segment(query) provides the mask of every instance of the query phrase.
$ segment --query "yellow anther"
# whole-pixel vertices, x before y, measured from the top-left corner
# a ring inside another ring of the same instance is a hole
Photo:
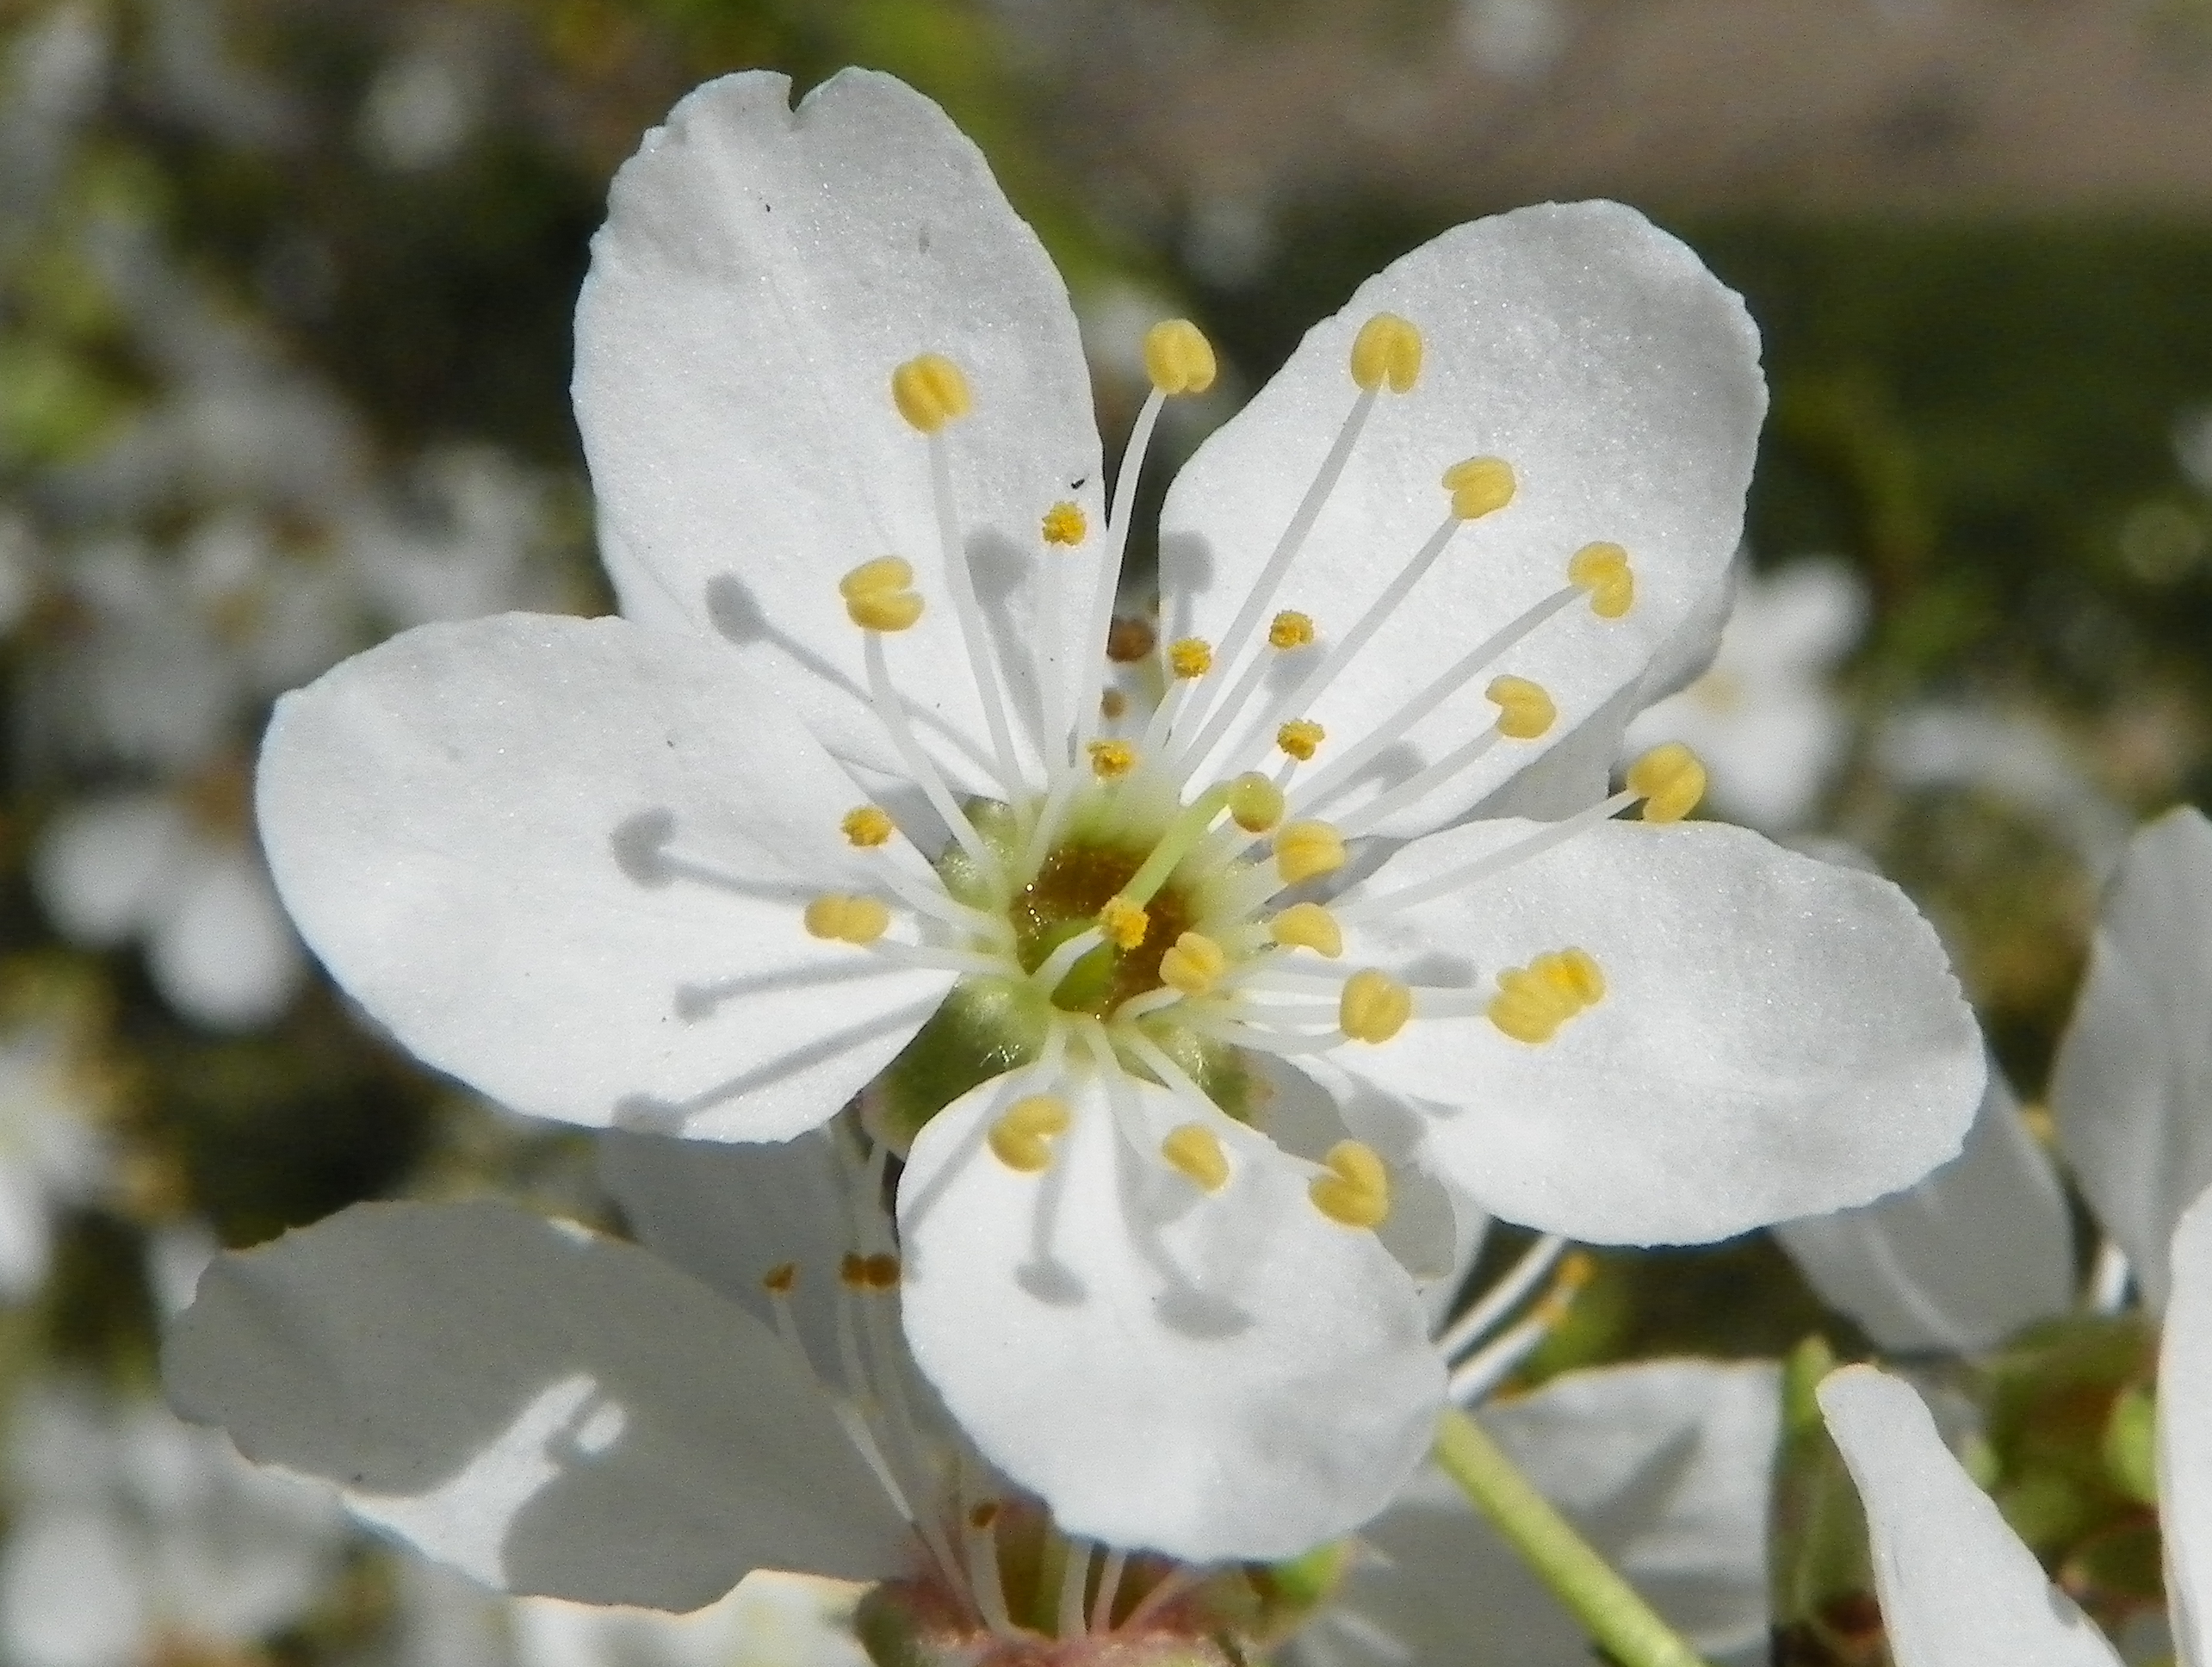
[[[1580,948],[1571,947],[1539,956],[1531,964],[1533,970],[1577,1001],[1581,1008],[1594,1005],[1603,998],[1607,987],[1602,970],[1594,958]]]
[[[1267,924],[1273,942],[1285,946],[1308,948],[1330,959],[1341,956],[1344,944],[1341,926],[1326,908],[1316,902],[1304,902],[1293,905],[1273,916]]]
[[[1109,900],[1099,911],[1097,920],[1106,940],[1123,951],[1132,950],[1143,943],[1149,926],[1149,915],[1144,908],[1124,897],[1118,896]]]
[[[1623,617],[1633,607],[1634,579],[1626,552],[1617,543],[1595,542],[1582,547],[1570,560],[1567,570],[1568,582],[1589,592],[1592,611],[1602,618],[1613,619]]]
[[[1595,960],[1580,948],[1571,947],[1535,956],[1527,968],[1508,968],[1497,976],[1498,992],[1487,1008],[1487,1016],[1506,1036],[1532,1045],[1550,1041],[1561,1026],[1603,998],[1607,982]]]
[[[911,627],[920,617],[924,605],[921,597],[910,588],[914,574],[909,562],[897,556],[883,556],[863,564],[846,573],[838,585],[852,622],[864,629],[883,632],[898,632]]]
[[[1496,725],[1500,734],[1515,740],[1533,740],[1547,733],[1556,720],[1556,707],[1546,691],[1534,681],[1504,674],[1493,679],[1485,691],[1487,698],[1501,709]]]
[[[1564,1322],[1575,1298],[1595,1278],[1596,1261],[1586,1252],[1577,1250],[1564,1257],[1544,1297],[1532,1309],[1530,1317],[1541,1326],[1552,1327]]]
[[[967,415],[972,403],[965,376],[956,363],[941,355],[929,352],[901,364],[891,375],[892,398],[901,416],[914,428],[925,434],[935,434],[948,423]]]
[[[1316,640],[1316,630],[1310,617],[1295,610],[1283,610],[1275,615],[1270,623],[1267,637],[1270,646],[1279,651],[1292,651],[1309,646]]]
[[[1083,511],[1073,502],[1063,501],[1055,504],[1042,517],[1041,536],[1045,543],[1073,548],[1081,542],[1087,535],[1087,521]]]
[[[1286,824],[1275,835],[1274,848],[1278,871],[1285,885],[1295,885],[1341,868],[1348,857],[1343,840],[1336,829],[1326,822],[1312,821]]]
[[[1626,774],[1628,789],[1645,798],[1641,817],[1647,822],[1668,823],[1682,820],[1702,798],[1707,783],[1705,769],[1695,753],[1681,742],[1669,742],[1651,749],[1634,762]]]
[[[1261,834],[1272,829],[1281,820],[1286,804],[1283,791],[1269,778],[1257,772],[1248,772],[1236,778],[1228,787],[1227,806],[1232,821],[1245,833]]]
[[[1202,639],[1187,638],[1176,641],[1168,649],[1168,665],[1174,677],[1183,680],[1191,680],[1205,676],[1213,665],[1213,654],[1211,646]]]
[[[1203,332],[1191,321],[1178,319],[1163,321],[1149,329],[1143,343],[1143,357],[1148,375],[1157,391],[1170,396],[1203,393],[1213,383],[1217,372],[1216,356]]]
[[[1189,995],[1203,995],[1213,988],[1228,969],[1228,957],[1217,943],[1199,933],[1187,932],[1181,933],[1174,945],[1162,954],[1158,972],[1163,983]]]
[[[1364,391],[1374,392],[1386,383],[1393,393],[1403,394],[1415,386],[1422,364],[1423,340],[1418,328],[1402,318],[1390,313],[1379,313],[1369,319],[1359,330],[1350,353],[1350,370],[1355,384]]]
[[[1101,716],[1109,721],[1118,721],[1128,710],[1128,696],[1119,689],[1110,688],[1102,691],[1100,698]]]
[[[1292,719],[1280,725],[1277,730],[1276,743],[1279,749],[1290,757],[1300,762],[1309,761],[1314,757],[1325,737],[1326,732],[1322,725],[1310,719]]]
[[[1328,1173],[1313,1178],[1308,1192],[1314,1206],[1328,1218],[1347,1227],[1371,1229],[1387,1220],[1391,1207],[1391,1190],[1387,1168],[1373,1150],[1357,1141],[1339,1142],[1323,1159]]]
[[[970,1527],[978,1531],[988,1531],[993,1527],[1000,1512],[1000,1506],[996,1501],[982,1501],[969,1509],[968,1519]]]
[[[807,905],[803,917],[806,930],[815,938],[864,945],[880,939],[889,925],[889,911],[882,902],[872,897],[829,894],[816,897]]]
[[[888,1253],[875,1253],[865,1257],[863,1264],[864,1281],[867,1287],[879,1291],[895,1289],[900,1282],[901,1265],[897,1256]]]
[[[1514,469],[1505,460],[1492,456],[1478,456],[1460,462],[1444,471],[1441,483],[1451,494],[1452,512],[1459,520],[1470,520],[1486,516],[1509,505],[1518,488]]]
[[[843,834],[852,846],[862,848],[880,847],[893,837],[895,828],[891,817],[879,807],[871,804],[855,809],[842,818],[840,827]]]
[[[1413,996],[1408,987],[1378,969],[1369,968],[1354,972],[1346,981],[1340,997],[1339,1026],[1348,1038],[1372,1044],[1382,1044],[1395,1037],[1412,1017]]]
[[[1131,772],[1138,760],[1137,750],[1131,743],[1117,739],[1105,739],[1087,742],[1087,750],[1094,773],[1101,780],[1119,780]]]
[[[761,1284],[765,1290],[774,1295],[787,1295],[795,1286],[798,1273],[797,1264],[787,1261],[772,1267],[763,1275]]]
[[[855,1289],[864,1288],[867,1283],[866,1261],[861,1255],[847,1252],[840,1261],[840,1280],[847,1286]]]
[[[1052,1157],[1049,1141],[1064,1133],[1071,1124],[1071,1113],[1065,1102],[1052,1095],[1038,1094],[1019,1099],[994,1122],[986,1138],[992,1151],[1007,1167],[1021,1174],[1037,1174],[1049,1167]]]
[[[1219,1137],[1201,1124],[1193,1123],[1178,1126],[1162,1141],[1161,1150],[1164,1161],[1209,1194],[1219,1191],[1230,1178],[1230,1168]]]

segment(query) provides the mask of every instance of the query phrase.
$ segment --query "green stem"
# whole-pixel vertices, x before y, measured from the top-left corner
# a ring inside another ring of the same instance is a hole
[[[1699,1656],[1537,1490],[1479,1424],[1465,1414],[1453,1409],[1442,1415],[1434,1453],[1438,1463],[1500,1531],[1549,1590],[1577,1615],[1593,1639],[1621,1667],[1707,1667]]]

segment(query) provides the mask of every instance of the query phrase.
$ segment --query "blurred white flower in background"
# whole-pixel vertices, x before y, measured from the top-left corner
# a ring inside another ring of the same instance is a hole
[[[115,1396],[86,1385],[42,1385],[19,1402],[9,1438],[10,1533],[0,1552],[0,1647],[14,1667],[139,1667],[164,1657],[236,1653],[301,1619],[332,1576],[344,1537],[335,1503],[324,1490],[255,1471],[218,1434],[185,1427],[156,1403]]]
[[[20,1015],[0,1013],[0,1302],[18,1302],[34,1295],[43,1285],[51,1265],[54,1228],[59,1211],[95,1199],[108,1179],[108,1157],[97,1127],[102,1107],[88,1083],[81,1044],[68,1017],[35,1011]]]
[[[1867,621],[1864,586],[1847,563],[1829,558],[1794,561],[1772,573],[1744,572],[1713,663],[1682,691],[1646,710],[1628,728],[1628,747],[1636,751],[1673,739],[1696,750],[1709,772],[1708,804],[1721,815],[1764,830],[1780,833],[1806,826],[1844,755],[1850,734],[1850,716],[1831,686],[1833,671],[1856,643]]]

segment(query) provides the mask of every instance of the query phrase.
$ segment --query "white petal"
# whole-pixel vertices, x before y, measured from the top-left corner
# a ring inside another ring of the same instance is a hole
[[[1764,396],[1755,332],[1740,303],[1680,244],[1617,203],[1534,207],[1452,229],[1364,283],[1344,311],[1312,329],[1283,371],[1196,455],[1173,486],[1162,517],[1163,584],[1179,624],[1185,604],[1199,635],[1216,638],[1251,587],[1354,403],[1347,357],[1357,330],[1379,310],[1401,314],[1422,330],[1427,350],[1418,386],[1406,396],[1385,395],[1284,585],[1278,604],[1310,612],[1327,636],[1347,630],[1445,517],[1441,472],[1473,454],[1503,456],[1517,471],[1519,493],[1509,507],[1460,530],[1453,547],[1308,714],[1348,744],[1393,711],[1478,641],[1563,586],[1568,558],[1591,541],[1621,543],[1636,570],[1636,603],[1626,618],[1602,622],[1578,601],[1491,669],[1534,679],[1554,696],[1563,737],[1619,691],[1635,683],[1723,575],[1736,548]],[[1490,723],[1484,673],[1414,728],[1412,750],[1433,759]],[[1475,803],[1525,760],[1528,744],[1507,744],[1434,800],[1429,826]]]
[[[797,1279],[789,1298],[817,1372],[827,1372],[837,1360],[838,1269],[843,1255],[857,1246],[852,1224],[852,1197],[828,1131],[815,1129],[785,1142],[736,1144],[681,1140],[612,1131],[600,1137],[599,1172],[638,1239],[656,1255],[771,1324],[774,1318],[762,1278],[784,1263],[796,1267]]]
[[[1766,1542],[1770,1467],[1778,1431],[1779,1386],[1772,1365],[1657,1361],[1569,1374],[1526,1397],[1484,1408],[1480,1420],[1534,1484],[1700,1653],[1718,1658],[1766,1643]],[[1379,1554],[1355,1564],[1335,1604],[1357,1614],[1422,1667],[1588,1667],[1592,1653],[1586,1633],[1443,1472],[1425,1466],[1398,1499],[1361,1536]],[[1388,1652],[1371,1647],[1349,1659],[1382,1661]]]
[[[787,77],[754,71],[713,81],[685,98],[618,175],[579,307],[576,401],[617,588],[633,618],[719,633],[740,644],[749,669],[844,756],[887,761],[882,731],[863,699],[859,634],[846,620],[834,583],[851,566],[891,553],[914,562],[928,612],[891,647],[909,697],[973,743],[986,734],[942,568],[924,441],[895,414],[888,389],[894,368],[924,351],[946,354],[963,369],[974,411],[946,431],[956,496],[984,600],[1003,596],[1039,560],[1039,519],[1062,499],[1085,507],[1095,536],[1071,561],[1085,574],[1099,547],[1100,462],[1085,365],[1065,289],[1034,236],[1006,204],[979,152],[927,99],[880,73],[847,70],[791,108]]]
[[[1825,1302],[1852,1317],[1883,1351],[1971,1353],[1990,1348],[2029,1323],[2066,1312],[2073,1303],[2074,1282],[2073,1236],[2066,1199],[2052,1164],[2028,1130],[2009,1086],[1992,1065],[1980,1111],[1959,1156],[1913,1187],[1868,1206],[1780,1224],[1776,1234]]]
[[[251,1458],[338,1483],[356,1514],[479,1579],[509,1590],[683,1610],[709,1602],[753,1566],[793,1565],[858,1578],[900,1568],[905,1530],[838,1427],[827,1401],[761,1324],[641,1250],[486,1201],[457,1205],[363,1205],[253,1251],[218,1260],[171,1335],[164,1366],[170,1394],[192,1417],[223,1425]]]
[[[1893,1658],[1900,1667],[2117,1667],[2118,1656],[2073,1602],[2046,1579],[2042,1568],[1943,1444],[1923,1400],[1908,1385],[1870,1367],[1849,1367],[1827,1378],[1819,1389],[1819,1404],[1866,1505],[1876,1585]]]
[[[28,1667],[111,1667],[140,1659],[151,1639],[153,1619],[132,1547],[120,1524],[102,1515],[73,1510],[37,1516],[14,1525],[0,1557],[0,1639],[9,1660]]]
[[[703,1609],[681,1617],[536,1599],[518,1602],[514,1608],[517,1652],[523,1667],[868,1667],[868,1658],[848,1629],[852,1588],[765,1571],[750,1575],[733,1594]]]
[[[30,876],[40,903],[64,935],[88,946],[104,947],[122,942],[141,930],[154,915],[173,880],[178,856],[187,835],[183,816],[171,802],[158,794],[139,794],[106,799],[77,808],[62,815],[44,832],[34,852]]]
[[[880,890],[871,862],[895,861],[935,884],[903,841],[874,852],[853,852],[837,827],[861,796],[803,728],[740,672],[725,647],[625,623],[516,616],[417,629],[351,660],[280,703],[263,753],[258,789],[263,834],[279,888],[305,935],[344,987],[420,1057],[518,1110],[592,1126],[617,1122],[716,1139],[779,1139],[824,1120],[908,1039],[951,982],[951,974],[896,968],[864,950],[809,936],[802,912],[820,892]]]
[[[2158,1413],[2159,1511],[2175,1640],[2184,1667],[2204,1667],[2212,1661],[2212,1639],[2206,1636],[2207,1617],[2212,1617],[2212,1193],[2206,1193],[2184,1212],[2173,1234],[2170,1267],[2171,1288],[2159,1366]]]
[[[1380,1509],[1428,1446],[1444,1385],[1411,1283],[1372,1235],[1325,1219],[1308,1200],[1308,1168],[1280,1155],[1261,1136],[1152,1085],[1121,1077],[1126,1130],[1093,1072],[1058,1088],[1075,1115],[1042,1174],[1017,1174],[982,1144],[994,1118],[1045,1080],[1011,1075],[975,1090],[927,1125],[915,1144],[900,1187],[900,1222],[908,1259],[904,1318],[917,1360],[987,1458],[1047,1500],[1067,1531],[1195,1560],[1291,1556],[1354,1526]],[[1207,1196],[1160,1160],[1156,1142],[1178,1124],[1204,1119],[1227,1149],[1233,1173],[1221,1190]]]
[[[236,842],[217,844],[196,836],[190,840],[177,886],[155,924],[147,945],[150,971],[166,1001],[183,1015],[213,1029],[243,1030],[270,1023],[282,1014],[307,975],[305,956],[257,855]]]
[[[1594,956],[1608,984],[1604,997],[1539,1046],[1512,1040],[1481,1015],[1416,1019],[1389,1043],[1339,1047],[1330,1063],[1412,1105],[1426,1117],[1435,1165],[1501,1218],[1595,1243],[1680,1243],[1715,1239],[1775,1220],[1864,1202],[1911,1182],[1957,1150],[1983,1091],[1980,1039],[1931,929],[1888,882],[1795,855],[1744,830],[1708,823],[1661,827],[1609,821],[1472,887],[1372,922],[1348,923],[1344,965],[1376,964],[1413,982],[1488,992],[1497,971],[1571,945]],[[1402,850],[1358,890],[1379,897],[1541,831],[1536,823],[1480,823],[1430,836]]]
[[[2125,1250],[2152,1311],[2163,1309],[2167,1292],[2166,1248],[2180,1212],[2212,1181],[2212,821],[2184,806],[2146,826],[2135,836],[2106,896],[2085,984],[2054,1065],[2050,1094],[2062,1149],[2104,1230]]]

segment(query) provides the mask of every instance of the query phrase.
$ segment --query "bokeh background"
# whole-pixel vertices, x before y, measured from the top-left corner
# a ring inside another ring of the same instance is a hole
[[[159,1326],[214,1244],[248,1244],[363,1198],[500,1190],[604,1219],[581,1140],[514,1119],[412,1067],[357,1023],[290,934],[262,871],[247,805],[252,749],[274,697],[396,629],[506,608],[604,611],[586,480],[567,403],[570,312],[610,172],[687,87],[723,70],[767,65],[807,86],[846,62],[889,69],[937,98],[980,144],[1066,271],[1090,344],[1110,448],[1135,413],[1143,328],[1187,313],[1219,344],[1229,374],[1168,441],[1187,452],[1374,267],[1455,221],[1546,197],[1619,196],[1684,237],[1750,301],[1775,396],[1750,505],[1741,615],[1714,672],[1638,732],[1689,738],[1713,766],[1713,814],[1872,858],[1936,920],[2030,1117],[2078,978],[2100,882],[2142,815],[2212,794],[2212,3],[2160,0],[0,0],[0,1665],[175,1667],[260,1663],[782,1659],[812,1617],[765,1609],[638,1644],[572,1617],[514,1620],[348,1537],[319,1501],[255,1478],[159,1410],[152,1369]],[[1528,1373],[1668,1351],[1779,1354],[1814,1332],[1848,1353],[1860,1342],[1760,1236],[1705,1251],[1610,1256]]]

